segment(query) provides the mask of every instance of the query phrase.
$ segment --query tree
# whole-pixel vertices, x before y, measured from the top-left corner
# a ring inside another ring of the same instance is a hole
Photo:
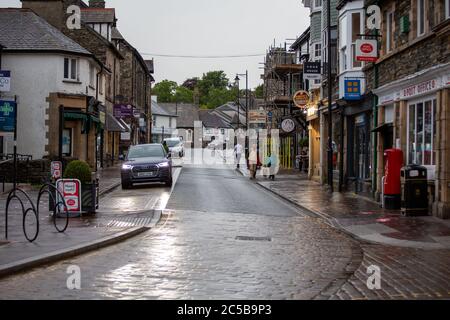
[[[198,83],[200,94],[200,103],[207,105],[208,103],[208,99],[209,93],[211,89],[218,89],[223,91],[221,92],[226,92],[223,90],[226,90],[229,82],[229,80],[224,72],[225,71],[210,71],[203,75],[202,79]],[[216,94],[220,91],[215,91],[214,94]]]
[[[183,82],[182,87],[184,87],[193,91],[198,85],[199,79],[198,77],[193,77],[195,78],[190,78],[184,81],[184,84]]]
[[[261,85],[257,86],[254,91],[255,95],[256,98],[260,99],[264,98],[264,89],[262,83]]]
[[[164,80],[156,84],[153,90],[154,95],[158,96],[158,101],[163,103],[166,102],[172,102],[173,96],[175,93],[178,86],[176,82],[167,80]]]
[[[172,102],[185,103],[192,103],[193,101],[193,91],[183,86],[178,86],[175,90],[175,92],[171,99]]]

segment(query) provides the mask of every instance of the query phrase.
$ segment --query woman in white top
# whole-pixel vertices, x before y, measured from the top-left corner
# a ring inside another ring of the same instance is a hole
[[[253,144],[251,148],[251,150],[249,154],[249,165],[250,175],[250,179],[254,179],[256,178],[257,164],[258,161],[257,150],[256,144]]]

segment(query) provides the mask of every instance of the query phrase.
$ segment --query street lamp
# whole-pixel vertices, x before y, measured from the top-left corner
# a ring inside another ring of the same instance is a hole
[[[246,116],[245,115],[246,120],[245,127],[246,131],[248,131],[248,117],[249,99],[248,80],[248,70],[246,70],[245,74],[237,74],[236,77],[235,81],[237,81],[238,85],[238,106],[240,106],[239,95],[239,76],[245,77],[246,79],[246,91],[245,95],[246,103],[246,110],[245,112]],[[246,154],[248,151],[248,137],[246,134],[246,139],[245,146]],[[240,122],[240,117],[239,119],[239,124]]]
[[[238,75],[237,74],[235,80],[234,78],[237,88],[237,104],[238,108],[237,121],[237,127],[239,130],[240,126],[240,101],[239,103],[240,97],[240,92],[239,83],[240,79]]]

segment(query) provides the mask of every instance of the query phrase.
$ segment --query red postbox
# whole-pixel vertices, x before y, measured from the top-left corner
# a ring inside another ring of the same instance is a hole
[[[403,151],[399,149],[387,149],[384,154],[386,162],[385,170],[384,191],[384,200],[385,208],[395,210],[400,209],[401,205],[401,169],[403,166]]]

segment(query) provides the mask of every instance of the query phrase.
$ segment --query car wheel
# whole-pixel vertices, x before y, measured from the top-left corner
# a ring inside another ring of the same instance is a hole
[[[126,182],[122,182],[122,189],[130,189],[132,187],[132,183]]]

